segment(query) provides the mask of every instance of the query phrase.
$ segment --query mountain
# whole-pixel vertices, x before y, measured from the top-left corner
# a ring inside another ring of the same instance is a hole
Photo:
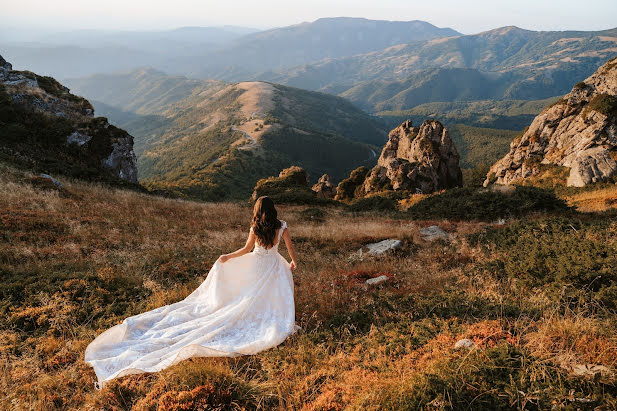
[[[574,86],[571,92],[538,115],[524,132],[512,142],[508,154],[491,167],[485,185],[492,183],[507,184],[522,182],[561,184],[579,187],[598,182],[614,182],[617,169],[617,58],[613,58],[601,67],[590,77]]]
[[[449,36],[458,35],[456,31],[446,28],[439,28],[423,21],[380,21],[357,18],[326,18],[311,22],[259,32],[253,29],[234,27],[187,27],[166,31],[107,31],[85,30],[31,37],[28,41],[15,41],[9,36],[0,41],[0,47],[5,55],[23,67],[28,67],[42,73],[63,77],[82,77],[97,73],[107,73],[131,70],[138,67],[149,66],[170,73],[190,75],[194,77],[241,81],[260,72],[282,69],[313,62],[326,58],[335,58],[384,49],[393,45]]]
[[[333,58],[284,70],[262,73],[255,78],[315,90],[319,90],[344,95],[363,107],[376,111],[383,109],[408,109],[416,105],[433,101],[447,101],[492,98],[523,99],[541,99],[565,93],[571,85],[590,75],[606,60],[617,55],[617,29],[592,32],[573,31],[555,32],[536,32],[513,27],[506,27],[477,34],[434,39],[408,44],[403,44],[368,53],[340,58]]]
[[[133,137],[121,129],[109,124],[106,118],[93,116],[93,107],[87,100],[70,93],[68,89],[50,77],[40,76],[32,72],[12,70],[12,66],[0,56],[0,160],[38,172],[63,175],[83,179],[109,182],[117,184],[137,183],[136,157],[133,151]]]
[[[144,66],[153,66],[174,72],[174,62],[180,58],[216,50],[247,34],[254,33],[256,29],[228,26],[222,27],[184,27],[172,30],[160,31],[120,31],[80,30],[65,32],[39,33],[30,35],[22,33],[18,38],[9,32],[0,32],[0,47],[4,55],[21,68],[27,68],[36,72],[61,78],[87,76],[95,73],[127,71]]]
[[[212,200],[248,198],[258,178],[266,177],[292,165],[299,165],[306,169],[313,181],[326,172],[336,179],[342,178],[360,164],[372,165],[376,160],[376,152],[386,139],[386,128],[377,118],[370,116],[340,97],[263,82],[226,83],[221,81],[187,79],[179,76],[167,76],[159,72],[141,69],[130,73],[114,75],[102,75],[68,81],[76,92],[95,100],[95,108],[128,129],[134,135],[141,183],[153,189],[163,189],[194,198]]]
[[[234,45],[206,55],[201,60],[186,62],[186,67],[193,66],[192,74],[208,78],[216,78],[237,81],[260,72],[285,68],[313,62],[327,58],[337,58],[375,51],[398,44],[404,44],[437,38],[460,35],[450,28],[439,28],[422,21],[381,21],[356,18],[338,17],[340,18],[322,18],[310,23],[305,23],[251,34],[236,40]]]

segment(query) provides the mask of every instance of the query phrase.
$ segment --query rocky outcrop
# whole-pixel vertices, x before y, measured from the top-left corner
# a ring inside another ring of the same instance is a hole
[[[258,180],[251,197],[251,201],[255,201],[262,196],[268,196],[276,203],[286,203],[307,204],[327,202],[329,201],[317,197],[314,191],[312,191],[308,183],[308,177],[307,172],[302,168],[297,166],[293,166],[281,171],[277,177],[271,177]]]
[[[0,81],[5,81],[5,80],[12,69],[12,65],[5,60],[1,55],[0,57]]]
[[[312,191],[314,191],[318,198],[329,199],[333,199],[336,194],[336,188],[333,183],[329,175],[325,174],[320,177],[320,178],[316,184],[312,186]]]
[[[406,121],[400,126],[390,132],[388,141],[383,149],[378,161],[378,165],[372,169],[366,177],[359,195],[365,195],[386,190],[403,190],[420,193],[430,193],[443,189],[462,186],[462,174],[459,164],[459,155],[447,129],[440,122],[433,120],[427,120],[419,127],[413,127],[411,121]]]
[[[574,87],[571,92],[537,116],[526,131],[511,143],[509,153],[491,167],[484,185],[494,183],[507,185],[527,179],[539,178],[555,169],[565,168],[566,173],[561,173],[563,181],[556,180],[553,184],[564,184],[578,187],[615,178],[617,166],[617,57],[606,63],[591,76]]]
[[[137,183],[137,173],[136,158],[133,148],[133,137],[123,130],[109,124],[107,119],[101,117],[95,118],[92,106],[86,99],[71,94],[69,90],[51,77],[40,76],[28,71],[13,71],[12,66],[0,56],[0,111],[8,121],[0,121],[0,158],[10,161],[15,164],[48,173],[68,175],[72,177],[100,181]]]

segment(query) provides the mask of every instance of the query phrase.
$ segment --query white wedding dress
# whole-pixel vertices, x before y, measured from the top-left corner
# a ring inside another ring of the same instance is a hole
[[[201,285],[182,301],[127,318],[121,323],[105,331],[89,344],[85,352],[85,362],[93,367],[98,379],[97,388],[112,379],[131,374],[158,371],[191,357],[230,357],[257,353],[280,344],[296,330],[293,282],[289,263],[277,252],[286,224],[283,220],[274,246],[268,249],[256,244],[252,252],[223,263],[216,262]]]

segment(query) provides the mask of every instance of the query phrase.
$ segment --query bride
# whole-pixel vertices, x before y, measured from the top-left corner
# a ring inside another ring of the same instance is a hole
[[[295,311],[291,270],[296,268],[295,254],[286,221],[277,220],[277,212],[271,199],[267,197],[260,197],[255,203],[249,236],[244,247],[232,253],[220,256],[201,285],[182,301],[127,318],[121,323],[105,331],[89,344],[85,352],[85,362],[93,367],[98,379],[97,389],[112,379],[131,374],[159,371],[190,357],[230,357],[257,353],[279,344],[299,328],[295,324]],[[282,237],[292,260],[289,264],[277,251]]]

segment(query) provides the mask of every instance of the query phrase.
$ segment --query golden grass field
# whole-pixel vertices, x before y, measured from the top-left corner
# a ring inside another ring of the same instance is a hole
[[[180,300],[199,285],[218,256],[243,246],[248,232],[251,209],[248,203],[201,203],[169,199],[92,184],[62,180],[61,191],[24,172],[2,166],[0,176],[0,409],[97,409],[114,410],[277,409],[328,410],[423,409],[617,409],[617,322],[615,302],[617,225],[613,217],[586,215],[566,224],[561,217],[538,215],[500,225],[479,222],[419,221],[375,213],[353,214],[336,207],[279,206],[279,217],[288,222],[300,266],[294,273],[297,322],[303,329],[280,346],[254,356],[231,359],[192,358],[159,373],[121,378],[96,391],[94,371],[82,361],[85,348],[96,335],[132,315]],[[389,238],[403,239],[405,247],[390,256],[359,261],[348,258],[363,244]],[[435,223],[452,234],[452,241],[424,242],[418,230]],[[364,279],[387,273],[391,280],[377,287],[365,288]],[[469,337],[478,347],[471,350],[453,348],[456,340]],[[588,283],[585,273],[602,278]],[[560,253],[565,243],[574,248]]]

